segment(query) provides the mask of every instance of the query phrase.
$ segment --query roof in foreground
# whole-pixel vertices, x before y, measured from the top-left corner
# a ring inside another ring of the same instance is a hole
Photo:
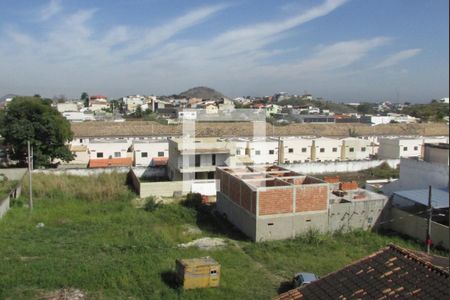
[[[281,300],[304,299],[388,299],[394,298],[405,299],[449,299],[448,287],[449,273],[420,258],[412,252],[394,245],[390,245],[373,254],[324,277],[301,288],[294,289],[282,294],[275,298]]]
[[[428,206],[429,189],[417,189],[415,190],[408,190],[398,191],[394,193],[396,195],[422,205]],[[432,188],[432,194],[431,201],[432,207],[436,209],[445,208],[449,208],[449,195],[448,191],[446,191],[439,189]]]

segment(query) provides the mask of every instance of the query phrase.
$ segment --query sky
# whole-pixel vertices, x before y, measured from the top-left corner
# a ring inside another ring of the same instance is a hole
[[[271,95],[279,91],[295,94],[309,93],[315,96],[339,102],[390,100],[394,102],[424,102],[449,96],[449,0],[443,0],[233,0],[229,1],[167,0],[1,0],[0,5],[0,96],[11,93],[25,95],[39,94],[46,97],[62,95],[71,98],[78,98],[84,90],[90,95],[101,94],[113,98],[134,94],[157,95],[175,94],[196,86],[209,86],[230,97]]]

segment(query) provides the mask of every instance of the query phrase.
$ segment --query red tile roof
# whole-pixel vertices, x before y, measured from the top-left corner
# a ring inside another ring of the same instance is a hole
[[[404,299],[449,299],[449,272],[433,265],[429,262],[422,259],[412,252],[394,245],[390,245],[373,254],[324,277],[301,288],[294,289],[282,294],[275,298],[280,300],[309,299],[389,299],[393,298]]]
[[[132,165],[132,158],[108,158],[106,159],[90,159],[88,167],[91,168],[97,168],[116,167],[131,167]]]

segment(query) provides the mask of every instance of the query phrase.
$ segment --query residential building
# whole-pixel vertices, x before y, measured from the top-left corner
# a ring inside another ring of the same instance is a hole
[[[217,114],[219,110],[219,108],[214,104],[209,104],[205,106],[205,110],[206,114]]]
[[[357,228],[362,228],[366,229],[376,225],[387,202],[387,198],[382,195],[359,189],[352,184],[345,183],[340,185],[336,191],[325,181],[309,176],[302,175],[278,166],[250,166],[238,168],[217,167],[215,177],[220,183],[220,189],[217,193],[216,209],[245,234],[254,241],[262,241],[293,238],[312,229],[324,232],[338,230],[349,230]]]
[[[135,112],[138,106],[141,106],[141,109],[143,105],[146,104],[146,99],[144,96],[138,95],[133,95],[135,96],[131,96],[123,97],[122,100],[125,105],[126,109],[128,113],[132,113]]]
[[[313,138],[301,137],[281,137],[279,140],[280,143],[279,150],[280,157],[279,160],[280,163],[297,163],[310,162],[311,158],[313,143]]]
[[[381,159],[394,159],[412,157],[420,157],[422,152],[421,147],[422,149],[423,139],[421,138],[406,138],[401,137],[397,138],[378,138],[379,145],[378,156]]]
[[[424,146],[424,158],[423,156],[424,161],[432,163],[443,164],[449,165],[449,144],[447,143],[441,143],[435,144],[429,143],[425,143]]]
[[[103,139],[91,139],[88,144],[89,154],[89,159],[100,159],[121,158],[132,157],[131,151],[129,149],[129,142],[125,139],[109,139],[111,140]]]
[[[278,162],[278,140],[269,138],[251,138],[253,139],[248,139],[247,154],[253,162],[255,164],[272,164]]]
[[[74,122],[95,121],[95,117],[93,113],[82,112],[76,111],[66,111],[61,114],[69,121],[72,122]]]
[[[169,149],[168,172],[170,180],[212,179],[214,178],[214,173],[216,166],[235,166],[235,161],[234,157],[235,151],[233,142],[217,138],[174,138],[169,140]]]
[[[350,137],[340,140],[342,141],[341,156],[341,160],[366,160],[370,158],[371,152],[371,142],[365,139],[359,138]]]
[[[168,140],[163,138],[164,139],[157,139],[139,140],[133,141],[132,148],[133,153],[134,157],[134,166],[142,167],[155,166],[167,165],[168,160],[169,156],[169,145]]]
[[[342,144],[341,140],[323,137],[313,139],[313,144],[311,150],[311,160],[314,161],[321,162],[332,161],[336,161],[340,160],[341,156],[341,152]]]
[[[74,156],[73,160],[68,162],[67,164],[69,165],[76,166],[83,168],[87,167],[89,163],[90,157],[89,151],[87,146],[83,145],[70,145],[70,150]]]
[[[67,102],[63,103],[58,103],[56,104],[57,108],[58,111],[62,113],[65,112],[78,112],[79,109],[78,108],[77,104],[73,102]]]
[[[274,299],[279,300],[327,299],[449,299],[448,281],[449,283],[448,258],[426,254],[422,252],[415,252],[391,244],[376,252],[345,267],[308,284],[281,294]]]

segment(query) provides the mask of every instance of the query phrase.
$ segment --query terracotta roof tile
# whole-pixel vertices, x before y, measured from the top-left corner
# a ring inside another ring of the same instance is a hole
[[[88,167],[91,168],[96,168],[117,167],[131,167],[132,165],[132,158],[126,158],[116,158],[96,159],[91,159],[90,158]]]
[[[284,300],[305,299],[388,299],[394,298],[435,299],[449,299],[449,293],[449,272],[433,265],[410,251],[394,245],[389,246],[362,259],[301,288],[294,289],[282,294],[275,298]]]

